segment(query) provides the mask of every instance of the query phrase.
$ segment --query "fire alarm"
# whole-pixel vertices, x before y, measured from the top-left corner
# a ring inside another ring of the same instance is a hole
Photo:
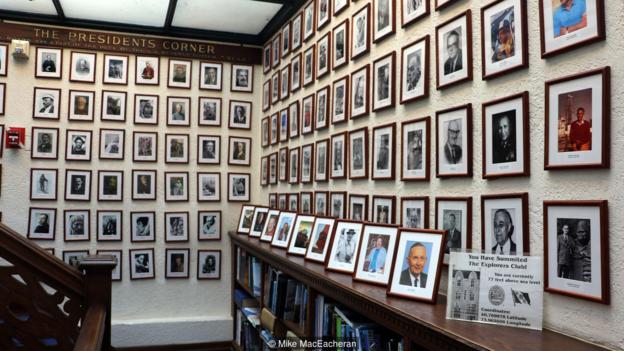
[[[7,148],[21,148],[25,143],[25,128],[18,128],[12,127],[7,130],[6,135],[5,143]]]

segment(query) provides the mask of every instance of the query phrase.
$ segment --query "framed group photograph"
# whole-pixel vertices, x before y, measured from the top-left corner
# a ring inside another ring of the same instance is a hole
[[[101,97],[101,121],[116,121],[125,122],[126,118],[127,100],[127,93],[120,91],[109,91],[103,90]]]
[[[287,248],[291,238],[294,228],[295,220],[297,216],[297,212],[290,212],[282,211],[279,216],[276,227],[271,243],[272,246],[283,248]]]
[[[357,255],[355,274],[353,279],[356,280],[386,286],[390,278],[391,274],[392,265],[394,261],[394,257],[398,234],[398,227],[393,225],[366,224],[360,240],[361,240],[359,251]]]
[[[444,245],[444,264],[448,264],[451,250],[466,250],[472,248],[472,197],[436,197],[435,202],[435,229],[446,231],[446,239]]]
[[[113,281],[121,281],[123,276],[122,272],[123,268],[123,250],[97,250],[96,253],[98,255],[113,256],[117,263],[116,267],[112,270],[111,279]]]
[[[197,172],[197,202],[212,201],[221,201],[221,186],[220,179],[221,181],[220,173],[202,172]]]
[[[331,115],[331,123],[334,124],[345,122],[349,119],[349,77],[348,75],[333,81],[332,92]]]
[[[372,216],[371,221],[378,224],[395,224],[396,212],[396,196],[372,195]]]
[[[188,97],[178,97],[169,96],[167,99],[167,126],[190,126],[191,112],[191,99]]]
[[[132,170],[132,200],[155,200],[156,196],[157,170]]]
[[[244,101],[230,100],[229,107],[229,128],[236,129],[251,129],[252,107],[252,103],[248,101]]]
[[[221,216],[221,211],[198,211],[198,241],[211,240],[221,240],[221,229],[222,225]]]
[[[233,202],[244,202],[250,200],[250,173],[228,173],[228,201]]]
[[[90,241],[90,210],[64,210],[64,241],[68,242],[71,241]]]
[[[293,236],[290,241],[287,252],[294,255],[305,256],[310,240],[315,220],[315,216],[298,215],[295,222]]]
[[[103,171],[99,170],[98,173],[98,201],[123,201],[123,171]]]
[[[344,273],[353,274],[355,269],[356,259],[360,243],[364,225],[362,222],[356,221],[338,220],[335,225],[335,233],[332,239],[331,248],[327,254],[327,261],[326,268],[329,270]]]
[[[158,95],[145,95],[135,94],[134,109],[134,124],[149,124],[154,125],[158,124],[158,102],[159,98]]]
[[[325,264],[328,251],[333,238],[336,219],[327,217],[317,217],[314,224],[307,249],[305,259]]]
[[[401,197],[400,222],[401,227],[413,229],[422,229],[429,228],[429,196],[421,196],[419,197],[415,196],[413,197]]]
[[[339,179],[346,178],[347,171],[346,169],[348,149],[347,148],[347,131],[340,133],[336,134],[331,137],[331,142],[330,171],[330,178],[335,179]]]
[[[208,279],[212,279],[216,280],[220,279],[221,267],[221,250],[198,250],[197,253],[198,257],[197,278],[199,280]]]
[[[289,120],[289,138],[291,139],[295,138],[299,136],[299,123],[300,119],[299,102],[295,101],[289,105],[288,110]]]
[[[369,111],[369,77],[370,65],[368,64],[351,73],[351,80],[350,85],[351,89],[350,96],[350,115],[352,119],[368,115]]]
[[[156,233],[155,220],[156,212],[131,212],[131,221],[130,225],[131,231],[131,242],[154,242]]]
[[[198,126],[221,126],[222,106],[222,102],[221,98],[215,97],[199,97],[198,104],[199,111],[198,112]]]
[[[400,103],[403,104],[425,98],[429,96],[429,35],[427,35],[405,46],[401,50],[401,65],[400,98]],[[401,0],[404,1],[412,1],[410,0]]]
[[[481,195],[481,220],[482,242],[482,249],[487,253],[503,255],[513,255],[522,256],[530,253],[529,246],[528,193]]]
[[[436,72],[437,78],[436,85],[437,89],[443,88],[466,81],[472,80],[472,44],[471,21],[471,11],[467,10],[436,27],[436,63],[437,67]]]
[[[166,133],[165,136],[165,163],[189,163],[189,134],[170,134]]]
[[[445,177],[472,177],[472,105],[468,104],[436,112],[436,175],[438,178]]]
[[[99,148],[99,159],[124,160],[125,142],[125,129],[100,129]]]
[[[127,85],[128,81],[128,70],[129,56],[125,55],[112,55],[104,54],[103,83],[108,84],[114,84]]]
[[[58,159],[59,139],[59,128],[48,128],[32,127],[31,148],[31,159]]]
[[[252,149],[251,150],[252,139],[244,137],[237,137],[229,136],[228,165],[250,166],[251,153]]]
[[[315,56],[316,44],[313,44],[307,48],[303,53],[303,85],[304,87],[312,84],[315,79]]]
[[[292,33],[291,46],[290,51],[293,52],[297,50],[301,47],[302,43],[303,35],[303,13],[299,12],[291,21],[291,25],[290,23]]]
[[[66,154],[65,159],[75,161],[90,161],[91,159],[92,132],[87,130],[75,130],[67,129],[66,132]]]
[[[189,176],[188,172],[165,172],[165,202],[182,201],[189,201]]]
[[[189,212],[165,212],[164,215],[165,238],[165,242],[187,242],[189,239]]]
[[[351,23],[351,60],[354,60],[367,53],[370,51],[370,35],[371,37],[370,28],[370,5],[368,2],[352,16]]]
[[[197,148],[198,146],[197,163],[200,164],[220,164],[220,135],[197,135]]]
[[[350,29],[349,24],[349,19],[345,19],[344,21],[339,24],[333,29],[332,34],[333,39],[332,42],[333,45],[331,54],[332,62],[332,69],[335,70],[343,66],[348,63],[349,59],[349,33]]]
[[[70,74],[70,81],[72,82],[95,83],[96,61],[96,54],[94,53],[71,51]]]
[[[253,66],[247,65],[233,64],[231,68],[232,73],[231,76],[231,86],[230,90],[234,92],[252,92],[253,88]]]
[[[329,146],[329,141],[326,139],[315,142],[315,157],[315,165],[314,180],[317,182],[324,182],[328,180]]]
[[[190,249],[165,249],[165,258],[166,256],[165,265],[165,278],[169,279],[176,278],[180,279],[189,278],[189,269],[190,253]]]
[[[170,88],[180,88],[189,89],[191,88],[192,66],[192,60],[173,59],[169,59],[168,62],[169,63],[168,70],[168,82],[167,86]]]
[[[157,154],[158,146],[157,148],[158,134],[155,132],[133,132],[133,162],[157,162]]]
[[[95,93],[92,91],[85,91],[69,90],[69,103],[68,120],[73,121],[93,121],[94,117]]]
[[[33,108],[33,119],[60,119],[61,97],[61,89],[43,88],[34,87]],[[3,93],[1,96],[3,100],[1,106],[4,113],[4,98],[6,94],[4,90],[6,89],[4,83],[2,86]]]
[[[402,147],[401,154],[401,180],[429,180],[430,174],[430,156],[431,152],[430,145],[430,117],[425,117],[401,123],[401,132],[402,136],[401,143]]]
[[[347,193],[343,191],[330,192],[329,204],[330,206],[329,216],[336,218],[343,219],[347,218]]]
[[[368,215],[368,195],[354,194],[349,194],[349,202],[348,207],[349,209],[348,218],[355,221],[367,221],[369,216]]]
[[[160,69],[160,58],[156,56],[135,56],[135,85],[159,85]]]
[[[58,178],[58,170],[54,169],[32,168],[30,178],[30,200],[57,200]]]
[[[36,66],[35,77],[38,78],[45,78],[62,79],[62,48],[44,47],[36,47],[36,61],[35,68]],[[7,58],[8,46],[4,45],[0,45],[0,76],[6,76],[7,70]]]
[[[39,240],[55,240],[56,216],[56,208],[39,208],[31,207],[29,210],[29,217],[27,233],[28,239]]]
[[[404,28],[408,26],[429,15],[430,11],[430,0],[398,0],[401,1],[401,23]]]
[[[122,241],[122,230],[123,226],[122,215],[122,211],[97,210],[97,214],[96,223],[96,227],[97,241]],[[118,262],[118,266],[122,263]]]
[[[131,280],[146,279],[154,279],[155,276],[154,249],[129,249],[129,254],[130,276]]]
[[[388,125],[378,126],[373,128],[373,152],[371,169],[372,167],[372,180],[391,180],[395,179],[396,139],[396,125],[393,123]]]
[[[395,33],[396,15],[396,0],[373,0],[373,42],[377,43]]]
[[[379,111],[394,106],[395,100],[395,53],[394,51],[389,54],[382,57],[374,61],[373,66],[373,111]]]
[[[369,157],[368,128],[364,127],[359,129],[353,130],[348,133],[348,155],[349,179],[368,179],[368,163]]]

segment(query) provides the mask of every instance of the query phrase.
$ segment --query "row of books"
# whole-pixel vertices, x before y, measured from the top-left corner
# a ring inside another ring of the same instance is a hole
[[[238,248],[237,251],[237,274],[236,278],[238,282],[245,286],[253,292],[254,296],[258,297],[261,296],[262,265],[260,260],[253,256],[247,254],[245,251]]]
[[[260,338],[255,325],[248,319],[247,314],[253,315],[251,311],[242,309],[236,309],[236,324],[235,339],[237,344],[245,351],[258,351],[263,350],[263,344]]]
[[[307,307],[309,295],[307,287],[296,280],[289,277],[282,272],[269,266],[266,273],[265,290],[265,298],[264,305],[278,318],[295,323],[303,330],[307,318]]]

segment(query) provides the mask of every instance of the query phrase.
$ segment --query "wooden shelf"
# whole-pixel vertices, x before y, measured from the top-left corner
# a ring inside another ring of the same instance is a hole
[[[419,347],[434,350],[551,350],[555,349],[571,351],[607,350],[602,348],[550,330],[539,331],[451,320],[446,320],[446,296],[439,295],[437,304],[428,304],[386,295],[386,288],[354,281],[350,275],[325,270],[323,264],[307,261],[302,257],[287,255],[285,250],[273,247],[268,243],[262,242],[256,238],[229,232],[232,243],[263,261],[306,285],[318,293],[326,296],[381,325],[405,337],[405,345],[413,343]],[[306,323],[314,323],[309,318]]]

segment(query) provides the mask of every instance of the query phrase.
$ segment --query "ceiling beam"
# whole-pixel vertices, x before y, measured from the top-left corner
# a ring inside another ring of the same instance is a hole
[[[169,0],[169,4],[165,20],[164,27],[165,30],[169,30],[171,27],[177,5],[177,0]]]
[[[64,10],[63,9],[60,3],[60,0],[52,0],[52,1],[57,12],[60,20],[64,20],[65,18]]]

